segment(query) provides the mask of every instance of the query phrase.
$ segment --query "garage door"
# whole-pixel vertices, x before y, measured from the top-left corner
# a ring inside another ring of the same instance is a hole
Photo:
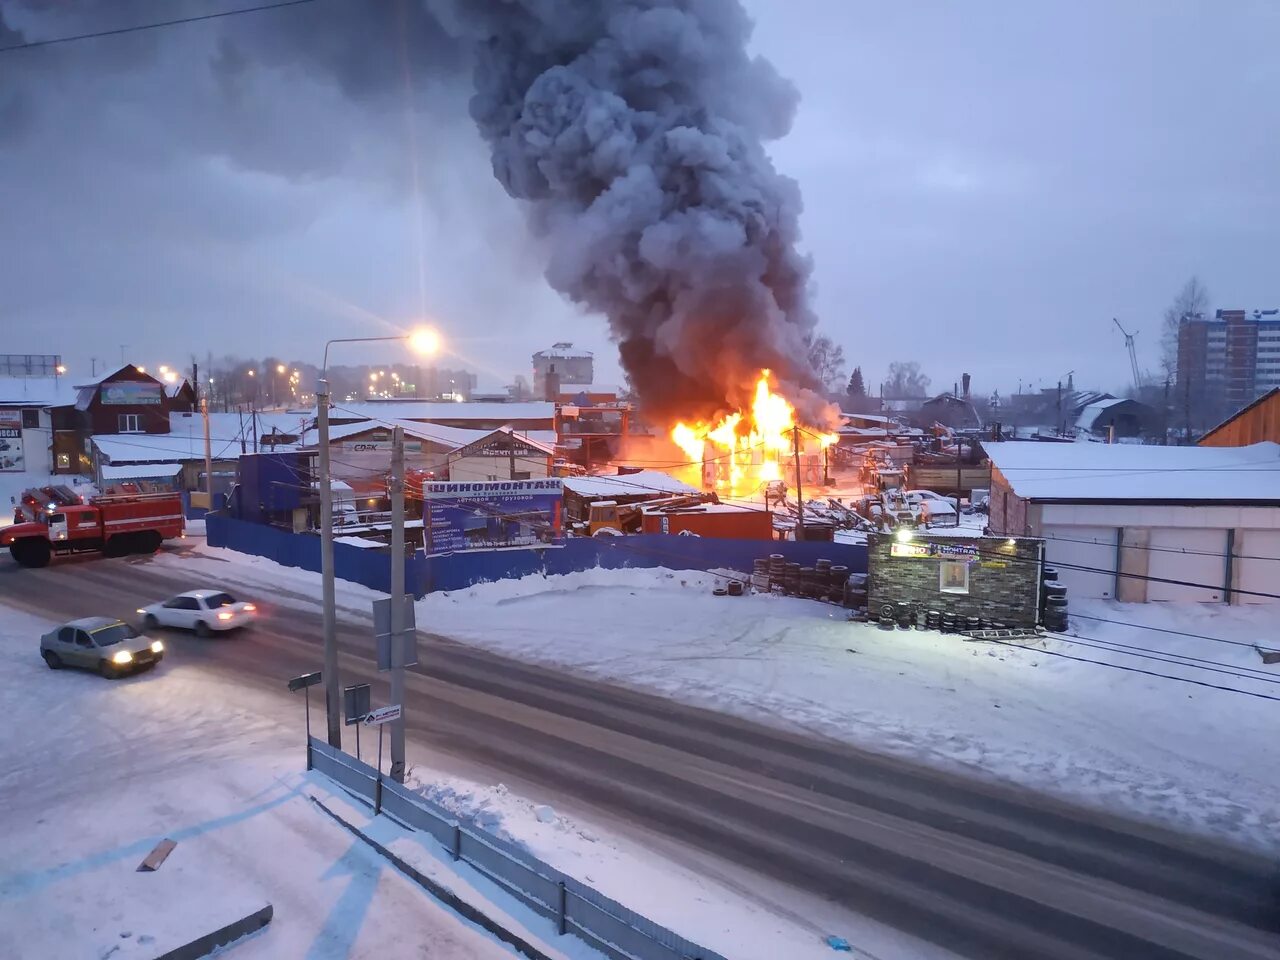
[[[1236,589],[1268,594],[1280,594],[1280,530],[1244,530],[1237,538],[1234,553],[1240,558],[1237,568]],[[1278,602],[1270,597],[1238,594],[1232,599],[1240,603],[1259,603]]]
[[[1152,579],[1148,582],[1147,596],[1150,601],[1222,601],[1225,575],[1226,530],[1216,530],[1168,528],[1153,528],[1150,532],[1149,545],[1150,549],[1148,573]],[[1159,581],[1182,581],[1178,584]],[[1190,584],[1202,584],[1207,586],[1194,586]]]
[[[1059,580],[1067,586],[1069,597],[1094,598],[1112,598],[1115,586],[1116,528],[1057,525],[1046,525],[1044,529],[1047,562],[1057,567]]]

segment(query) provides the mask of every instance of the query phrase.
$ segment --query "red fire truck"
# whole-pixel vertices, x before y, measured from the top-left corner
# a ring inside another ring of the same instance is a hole
[[[51,498],[33,521],[0,528],[0,547],[8,546],[15,561],[26,567],[46,567],[53,556],[86,552],[101,552],[107,556],[120,556],[131,553],[154,553],[164,540],[182,536],[184,529],[184,514],[180,494],[167,493],[121,493],[96,496],[70,504]]]

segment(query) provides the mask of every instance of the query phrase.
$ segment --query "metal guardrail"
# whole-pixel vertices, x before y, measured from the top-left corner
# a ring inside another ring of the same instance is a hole
[[[560,933],[572,935],[615,960],[727,960],[722,955],[693,943],[559,871],[518,846],[471,825],[461,823],[449,811],[380,774],[378,770],[316,738],[309,738],[312,767],[354,794],[373,804],[376,812],[384,812],[411,827],[431,835],[456,861],[467,863],[537,913],[554,920]]]

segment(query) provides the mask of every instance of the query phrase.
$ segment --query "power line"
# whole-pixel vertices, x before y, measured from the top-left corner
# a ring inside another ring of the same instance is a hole
[[[1273,695],[1230,687],[1190,678],[1164,674],[1142,668],[1079,657],[1057,651],[1039,649],[1037,653],[1106,667],[1199,686],[1279,702],[1280,698]],[[985,642],[1025,649],[1022,645],[994,639],[986,639]]]
[[[224,18],[244,14],[297,6],[314,2],[316,0],[281,0],[279,2],[194,16],[134,25],[125,27],[68,36],[31,41],[0,48],[0,53],[43,47],[89,39],[121,35],[178,25]]]

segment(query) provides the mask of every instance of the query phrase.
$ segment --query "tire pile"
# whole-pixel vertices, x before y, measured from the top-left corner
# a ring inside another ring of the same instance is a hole
[[[1046,629],[1053,632],[1064,632],[1068,626],[1068,606],[1066,586],[1057,580],[1057,568],[1045,565],[1042,571],[1041,607],[1040,614],[1041,622]]]
[[[1006,629],[1009,625],[1005,622],[985,617],[961,615],[932,609],[920,610],[910,604],[885,602],[877,609],[878,625],[884,630],[905,629],[930,630],[951,634],[993,629]]]
[[[835,603],[853,609],[866,606],[866,574],[851,574],[847,566],[834,563],[827,559],[817,559],[812,567],[786,561],[783,554],[773,554],[766,558],[756,559],[753,563],[752,586],[759,592],[771,592]]]

